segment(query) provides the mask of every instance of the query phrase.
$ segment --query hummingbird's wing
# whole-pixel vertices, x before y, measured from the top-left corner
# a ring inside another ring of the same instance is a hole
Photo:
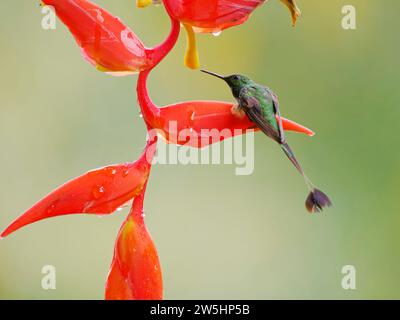
[[[280,142],[283,143],[285,142],[285,134],[283,128],[282,119],[279,107],[278,97],[272,92],[271,92],[273,104],[275,112],[276,117],[277,116],[279,132],[280,136]]]
[[[279,109],[278,104],[274,102],[274,113],[278,115],[278,125],[279,131],[273,126],[265,119],[260,101],[255,90],[251,87],[247,87],[242,89],[239,96],[239,103],[240,107],[244,110],[250,120],[256,124],[260,129],[264,133],[269,137],[278,143],[282,143],[282,139],[283,135],[281,133],[283,132]],[[262,94],[267,96],[268,92]],[[266,98],[271,99],[270,95],[269,97],[263,97]]]

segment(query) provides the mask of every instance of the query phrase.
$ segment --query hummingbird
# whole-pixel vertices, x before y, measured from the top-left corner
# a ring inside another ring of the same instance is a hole
[[[235,108],[235,112],[243,113],[267,136],[279,144],[286,155],[304,179],[306,185],[309,190],[309,193],[305,203],[306,208],[310,213],[321,212],[324,207],[330,207],[332,203],[328,196],[320,190],[318,190],[304,172],[293,152],[286,141],[281,118],[277,96],[270,88],[256,83],[247,76],[236,74],[227,76],[223,76],[206,70],[200,70],[203,72],[223,80],[227,83],[231,90],[234,97],[238,104]]]

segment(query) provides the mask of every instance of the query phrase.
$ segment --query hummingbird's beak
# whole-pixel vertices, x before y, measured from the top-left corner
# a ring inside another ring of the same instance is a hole
[[[219,78],[223,80],[226,80],[225,77],[215,73],[202,69],[203,70],[199,70],[202,72],[213,76]]]

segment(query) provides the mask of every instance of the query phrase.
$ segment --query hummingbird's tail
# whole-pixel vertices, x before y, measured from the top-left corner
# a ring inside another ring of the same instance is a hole
[[[293,152],[287,143],[283,141],[280,145],[282,149],[286,155],[296,168],[303,177],[306,184],[310,191],[305,203],[307,210],[311,213],[317,212],[321,212],[324,207],[328,207],[332,205],[332,203],[328,196],[320,190],[315,187],[311,181],[305,174],[302,168],[296,158]]]
[[[315,188],[310,191],[305,203],[307,210],[311,213],[320,212],[322,211],[324,207],[328,207],[332,206],[332,203],[329,197],[324,193],[320,190],[316,188]]]

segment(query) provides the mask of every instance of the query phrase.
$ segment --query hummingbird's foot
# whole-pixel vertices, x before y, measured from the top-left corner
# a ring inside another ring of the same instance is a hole
[[[239,105],[239,103],[238,105],[237,103],[233,105],[231,109],[232,114],[236,117],[240,119],[243,119],[245,116],[246,115],[244,111]]]

